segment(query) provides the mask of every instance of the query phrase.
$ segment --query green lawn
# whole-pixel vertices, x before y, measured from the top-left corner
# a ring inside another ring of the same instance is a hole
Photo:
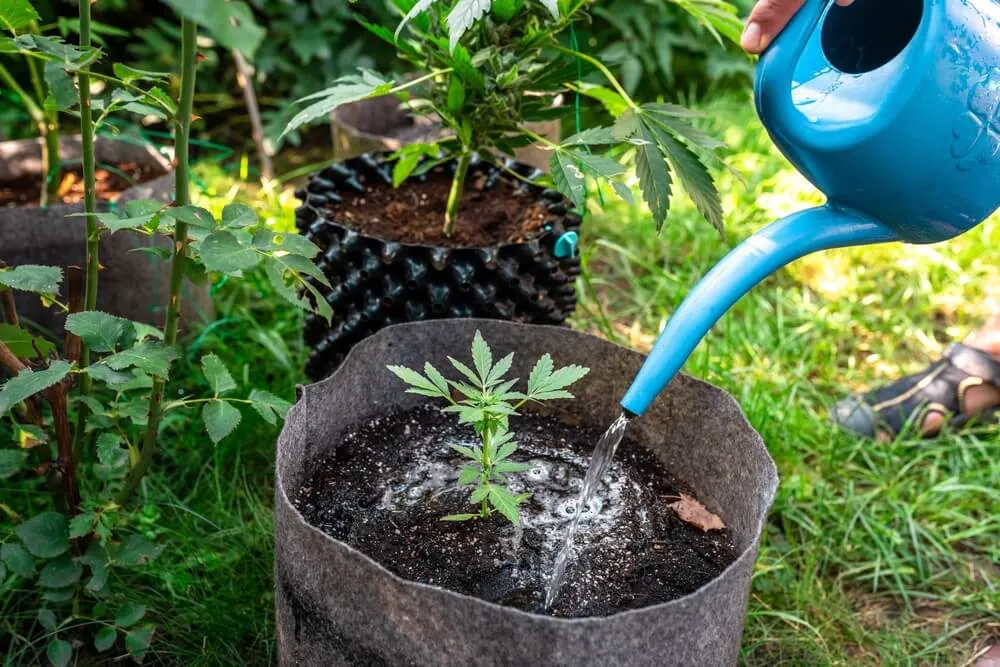
[[[864,443],[833,430],[826,417],[830,404],[845,393],[920,367],[953,337],[964,335],[989,309],[987,288],[997,279],[995,248],[1000,244],[1000,221],[994,220],[959,240],[934,248],[891,247],[833,252],[801,261],[745,298],[698,350],[686,369],[733,392],[777,459],[783,481],[756,572],[744,646],[747,665],[963,665],[1000,629],[1000,432],[982,432],[927,441],[906,438],[892,444]],[[195,419],[172,419],[153,473],[145,483],[144,530],[168,548],[135,588],[158,627],[149,663],[196,665],[264,665],[274,658],[271,512],[275,429],[249,414],[235,435],[214,448]],[[645,349],[679,300],[731,245],[765,223],[818,199],[806,183],[774,152],[746,100],[729,97],[708,106],[709,117],[735,149],[730,162],[747,184],[723,173],[729,241],[725,242],[679,198],[665,232],[658,236],[647,214],[614,203],[589,219],[583,247],[589,277],[575,326]],[[217,286],[218,321],[196,333],[175,387],[197,388],[203,381],[195,361],[204,353],[216,352],[240,378],[291,399],[305,357],[299,339],[301,316],[284,305],[261,280]],[[202,202],[219,207],[244,189],[209,168],[202,169]],[[257,196],[274,219],[290,227],[295,200],[288,191]],[[35,614],[8,595],[0,599],[3,629],[20,628]]]

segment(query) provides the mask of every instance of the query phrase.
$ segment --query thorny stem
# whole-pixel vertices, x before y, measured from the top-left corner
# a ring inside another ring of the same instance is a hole
[[[471,162],[471,153],[465,150],[458,159],[457,167],[452,182],[447,205],[445,217],[444,232],[445,236],[450,237],[454,234],[458,213],[465,187],[465,181]]]
[[[196,74],[196,51],[197,25],[188,19],[182,19],[182,56],[181,91],[176,122],[175,147],[176,172],[175,191],[175,202],[178,207],[190,205],[189,176],[189,142]],[[137,488],[148,469],[155,451],[161,417],[165,380],[156,377],[153,383],[147,427],[139,459],[127,478],[118,501],[122,506]],[[174,232],[174,248],[171,269],[164,342],[168,347],[176,344],[187,241],[188,225],[177,220]]]
[[[98,288],[99,252],[100,234],[96,217],[95,157],[94,152],[94,133],[91,104],[90,75],[82,70],[79,75],[80,120],[85,198],[84,203],[86,226],[86,272],[84,310],[96,310]],[[80,31],[80,48],[85,49],[91,46],[91,4],[89,0],[83,0],[79,3]],[[85,368],[90,365],[90,349],[83,344],[80,357],[81,367]],[[91,388],[91,377],[85,373],[80,386],[81,395],[87,395]]]

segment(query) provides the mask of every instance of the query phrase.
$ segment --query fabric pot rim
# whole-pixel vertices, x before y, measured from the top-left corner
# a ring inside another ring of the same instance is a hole
[[[342,229],[385,244],[394,244],[406,249],[438,250],[450,252],[487,250],[531,244],[550,231],[544,226],[521,241],[512,243],[502,242],[485,245],[441,245],[388,239],[346,223],[338,218],[336,204],[321,208],[313,207],[308,201],[305,187],[300,193],[301,208],[311,209],[321,217],[326,213],[326,223]],[[579,217],[563,194],[555,190],[528,183],[521,183],[533,199],[533,203],[542,205],[551,216],[569,215]],[[391,154],[386,151],[378,151],[339,161],[335,164],[349,166],[358,162],[374,172],[394,162],[387,157]],[[545,174],[542,170],[506,157],[503,168],[513,170],[532,180]],[[489,161],[476,156],[470,166],[467,181],[477,173],[499,173],[502,179],[504,170],[497,167]],[[386,185],[392,186],[391,176],[386,176]],[[321,176],[322,172],[313,175],[310,181]],[[446,167],[454,163],[449,162],[442,166]]]
[[[756,520],[752,528],[756,538],[740,550],[740,554],[723,572],[692,593],[669,601],[609,615],[579,618],[566,618],[528,612],[512,607],[501,605],[435,585],[423,583],[400,577],[378,562],[349,544],[328,535],[308,522],[292,501],[283,478],[280,459],[276,468],[276,491],[302,524],[306,525],[313,534],[347,549],[352,556],[359,557],[366,567],[376,567],[380,575],[388,575],[391,580],[403,586],[432,595],[458,599],[517,617],[565,626],[604,625],[613,620],[640,616],[670,608],[682,607],[714,588],[722,586],[731,571],[747,567],[747,560],[755,560],[768,515],[768,509],[773,505],[779,482],[777,467],[768,455],[769,463],[763,495],[765,509]],[[427,326],[441,326],[441,320],[395,324],[385,328],[356,345],[333,374],[321,381],[308,385],[298,385],[296,391],[297,400],[286,418],[286,423],[308,408],[307,391],[320,391],[343,380],[343,376],[352,372],[351,364],[366,356],[368,347],[379,339],[401,332]],[[478,319],[462,319],[462,325],[486,328],[500,325],[524,330],[531,329],[559,331],[561,335],[586,338],[592,335],[562,327]],[[733,405],[744,420],[746,416],[741,406],[730,394],[711,384],[681,373],[680,381],[711,389]],[[757,444],[766,451],[766,446],[758,433],[750,427]],[[627,350],[614,342],[604,341],[611,345]]]

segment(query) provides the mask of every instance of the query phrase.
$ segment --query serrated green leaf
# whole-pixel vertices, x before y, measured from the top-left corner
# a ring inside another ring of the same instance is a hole
[[[481,486],[473,491],[470,495],[469,501],[474,504],[479,503],[486,498],[489,493],[489,486]]]
[[[634,205],[634,197],[631,188],[619,181],[611,181],[611,184],[618,196],[630,206]]]
[[[489,490],[489,495],[488,499],[491,506],[502,514],[512,523],[516,526],[520,526],[520,518],[517,499],[505,488],[491,483],[488,488]]]
[[[69,588],[57,589],[45,589],[43,594],[41,596],[42,600],[55,603],[62,603],[70,601],[74,596],[76,591],[75,587],[67,587]]]
[[[611,127],[597,127],[588,129],[571,136],[562,142],[562,147],[609,145],[619,143],[619,138],[616,137]]]
[[[472,520],[478,518],[478,515],[474,514],[455,514],[442,517],[441,521],[456,522],[462,522]]]
[[[132,348],[105,358],[102,362],[114,370],[119,371],[133,367],[137,368],[151,375],[166,379],[169,375],[170,364],[179,357],[179,353],[175,348],[166,346],[159,343],[146,342],[139,344]]]
[[[94,648],[100,653],[105,652],[114,646],[117,638],[117,632],[114,627],[106,626],[96,633],[94,641]]]
[[[425,375],[435,387],[440,391],[442,396],[448,396],[449,394],[448,382],[439,371],[432,366],[429,362],[426,362],[424,368]]]
[[[320,248],[306,238],[297,234],[291,233],[284,234],[276,233],[270,230],[262,230],[255,233],[253,239],[253,246],[259,250],[270,251],[281,251],[308,259],[315,257],[320,252]]]
[[[129,602],[120,607],[115,617],[115,624],[121,628],[126,628],[132,626],[144,617],[147,610],[145,606],[134,602]]]
[[[215,220],[211,213],[202,207],[192,206],[177,207],[167,208],[163,214],[179,222],[203,229],[214,230],[218,228]]]
[[[28,0],[0,0],[0,27],[9,32],[16,34],[18,30],[30,24],[34,21],[41,21],[40,17]]]
[[[539,391],[543,388],[543,383],[551,374],[554,368],[554,364],[550,354],[544,354],[536,363],[529,377],[528,384],[528,395],[533,394]]]
[[[43,587],[48,588],[60,589],[69,587],[78,582],[82,574],[83,566],[68,554],[64,554],[60,557],[50,561],[43,567],[39,575],[38,584]]]
[[[478,482],[482,475],[482,471],[480,467],[471,465],[466,465],[461,468],[457,482],[459,487],[468,486]]]
[[[451,357],[448,357],[449,361],[453,366],[457,370],[476,386],[481,386],[481,380],[474,371],[464,364]],[[482,394],[479,391],[477,395]]]
[[[104,382],[110,385],[122,385],[134,379],[134,375],[130,372],[118,372],[102,364],[94,364],[85,369],[86,373],[91,376],[94,380]]]
[[[447,23],[449,38],[449,51],[454,52],[460,40],[469,29],[489,11],[492,5],[492,0],[458,0],[453,6],[447,17]]]
[[[19,577],[29,579],[33,577],[35,573],[35,568],[33,558],[29,553],[22,545],[15,542],[8,542],[0,545],[0,559],[7,567],[12,572]]]
[[[612,117],[617,118],[631,109],[630,104],[618,93],[602,86],[593,84],[584,83],[572,88],[582,94],[596,100],[601,103]]]
[[[237,384],[220,358],[214,354],[209,354],[202,357],[201,363],[203,373],[216,397],[237,388]]]
[[[640,126],[638,114],[633,109],[629,109],[618,117],[612,129],[612,133],[615,139],[619,141],[627,141],[638,133]]]
[[[132,322],[123,318],[97,311],[84,311],[67,316],[65,328],[78,336],[93,352],[104,353],[114,352],[119,346],[127,346],[136,340],[136,330]]]
[[[241,412],[228,402],[221,400],[214,400],[205,404],[202,413],[207,432],[214,443],[218,443],[233,432],[239,424],[242,418]]]
[[[687,193],[700,213],[722,234],[724,234],[724,224],[722,206],[720,196],[707,166],[703,164],[696,154],[669,134],[664,128],[658,127],[655,134],[662,150]]]
[[[57,109],[61,111],[66,111],[77,105],[79,94],[73,79],[61,63],[53,61],[47,61],[44,67],[44,80]]]
[[[518,449],[518,443],[512,440],[504,443],[500,446],[493,460],[498,463],[504,461]]]
[[[36,371],[26,369],[0,386],[0,416],[5,414],[16,405],[30,397],[42,392],[58,383],[70,373],[71,367],[69,363],[60,360],[52,362],[47,369]]]
[[[157,558],[162,551],[162,547],[158,547],[142,536],[134,534],[128,536],[122,546],[117,556],[118,561],[127,566],[132,567],[148,564]]]
[[[582,165],[584,172],[602,178],[611,178],[623,174],[626,170],[621,164],[614,160],[601,155],[597,155],[578,152],[574,152],[573,157],[578,164]]]
[[[19,327],[5,323],[0,323],[0,342],[7,346],[17,358],[27,360],[47,357],[56,347],[49,341],[43,338],[33,336],[27,331]]]
[[[4,449],[0,451],[0,480],[10,478],[25,468],[28,456],[28,452],[21,450]]]
[[[103,432],[98,435],[96,443],[96,448],[99,462],[107,465],[112,463],[117,458],[117,454],[121,449],[122,437],[116,433],[108,432]]]
[[[417,372],[405,367],[399,366],[388,366],[387,369],[412,388],[407,392],[425,396],[436,397],[447,396],[447,394],[442,394],[441,390],[436,387],[433,382],[424,377]]]
[[[497,461],[494,467],[494,471],[498,473],[505,474],[523,472],[531,468],[528,464],[510,461]]]
[[[46,656],[53,667],[64,667],[69,664],[73,654],[72,646],[67,641],[60,639],[54,639],[47,644],[46,652]]]
[[[55,512],[45,512],[34,517],[16,527],[15,532],[29,552],[33,555],[42,558],[53,558],[66,552],[70,546],[67,520],[65,515]]]
[[[637,147],[636,158],[636,169],[644,199],[649,207],[658,229],[662,228],[668,213],[672,191],[672,181],[666,161],[657,144],[654,135],[644,123],[639,130],[639,136],[646,143]]]
[[[284,130],[280,138],[319,118],[327,118],[335,110],[341,106],[372,97],[388,94],[392,88],[392,84],[369,72],[362,76],[354,75],[343,77],[337,80],[332,87],[299,100],[301,102],[317,100],[295,115]]]
[[[254,389],[249,396],[253,409],[257,411],[264,420],[271,425],[275,425],[278,419],[284,419],[292,404],[280,398],[269,392],[262,390]]]
[[[550,174],[557,190],[568,197],[576,209],[585,211],[587,191],[584,173],[572,158],[566,151],[556,151],[550,159]]]
[[[151,643],[154,630],[151,625],[140,629],[132,630],[126,634],[125,641],[125,645],[128,653],[140,662],[144,659]]]
[[[449,445],[451,449],[474,461],[478,461],[481,457],[481,452],[474,450],[470,447],[458,445]]]
[[[0,284],[12,289],[43,294],[54,294],[58,292],[62,281],[63,273],[61,268],[51,266],[29,265],[23,265],[10,269],[0,269]]]
[[[179,14],[207,30],[215,40],[228,49],[235,49],[251,61],[266,35],[266,30],[256,23],[252,10],[245,2],[234,0],[162,0]]]
[[[491,349],[479,331],[477,330],[475,334],[471,349],[473,361],[481,383],[485,385],[485,382],[489,375],[493,365]]]
[[[494,365],[486,379],[486,387],[493,387],[499,383],[510,369],[514,358],[513,351],[504,357]],[[503,393],[503,389],[498,388],[497,391]]]
[[[152,81],[161,83],[165,83],[169,80],[170,72],[159,72],[146,70],[135,68],[119,63],[113,63],[113,69],[114,73],[117,78],[128,84],[138,81]]]
[[[255,225],[258,221],[256,211],[252,208],[244,204],[234,203],[224,207],[222,214],[222,225],[226,228],[243,228]]]
[[[92,530],[95,517],[93,512],[86,511],[70,519],[69,525],[69,535],[71,539],[79,538],[88,535]]]
[[[259,265],[263,257],[254,249],[243,246],[232,232],[226,231],[217,231],[205,238],[198,246],[198,253],[206,269],[228,274],[251,269]]]
[[[50,632],[54,630],[58,625],[55,613],[49,609],[42,609],[38,611],[37,619],[44,629]]]

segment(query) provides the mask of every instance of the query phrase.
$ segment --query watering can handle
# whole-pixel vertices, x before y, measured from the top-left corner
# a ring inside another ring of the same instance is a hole
[[[626,411],[636,416],[642,415],[680,370],[699,343],[721,316],[752,288],[785,265],[808,254],[834,248],[899,241],[897,233],[863,214],[829,204],[791,215],[765,228],[738,246],[703,279],[674,313],[621,404]]]
[[[757,66],[755,82],[755,102],[760,118],[779,118],[783,121],[775,124],[778,128],[802,128],[803,124],[796,121],[798,114],[792,101],[793,80],[800,57],[823,17],[835,0],[805,0],[804,4],[762,55]]]

